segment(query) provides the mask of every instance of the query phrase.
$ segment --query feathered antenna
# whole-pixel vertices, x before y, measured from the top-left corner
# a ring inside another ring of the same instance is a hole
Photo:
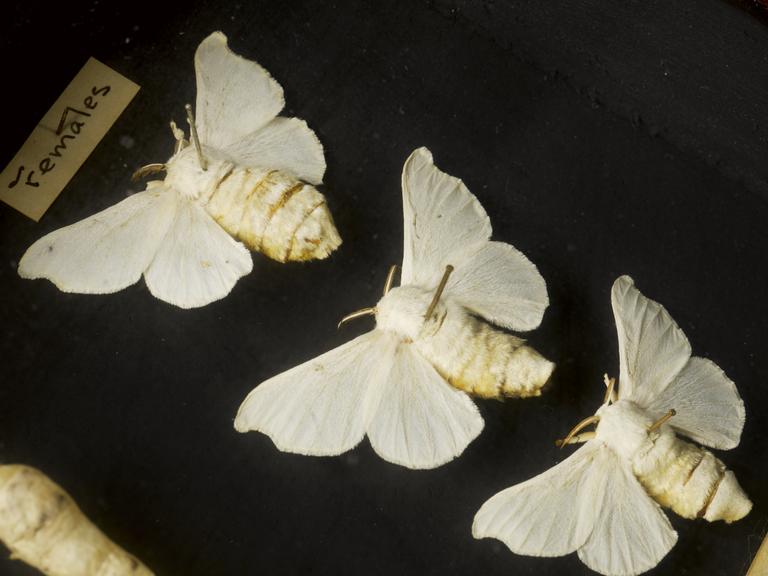
[[[383,291],[383,294],[385,297],[390,290],[392,286],[394,280],[394,276],[397,270],[398,266],[399,265],[395,264],[391,266],[386,279]]]
[[[376,311],[376,307],[371,307],[367,308],[364,308],[351,313],[342,318],[338,324],[336,329],[340,329],[342,325],[348,321],[364,316],[369,315],[375,315]]]
[[[605,404],[615,403],[617,400],[617,394],[615,388],[616,378],[609,378],[607,372],[604,376],[604,382],[606,387],[606,391],[603,402]]]
[[[570,443],[574,443],[582,440],[582,437],[586,436],[585,434],[579,435],[578,440],[576,438],[577,433],[588,425],[599,422],[600,417],[596,415],[593,415],[582,420],[571,430],[565,438],[556,440],[555,445],[561,448]],[[584,439],[589,439],[591,436]]]

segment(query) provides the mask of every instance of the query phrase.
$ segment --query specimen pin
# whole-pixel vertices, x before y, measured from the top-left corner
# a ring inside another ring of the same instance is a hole
[[[445,271],[441,280],[437,288],[434,296],[430,304],[424,317],[426,319],[430,318],[444,290],[450,275],[454,269],[450,264],[446,266]]]
[[[399,265],[395,264],[390,267],[385,283],[383,291],[383,295],[387,295],[391,288],[394,280],[394,276],[397,270],[398,266]]]
[[[191,105],[186,103],[185,108],[187,114],[187,118],[190,128],[190,134],[197,153],[200,166],[203,170],[207,170],[207,161],[203,155],[199,140]]]
[[[657,429],[667,421],[671,418],[676,415],[676,411],[674,409],[670,409],[665,415],[660,418],[655,422],[648,427],[648,431],[649,433]]]

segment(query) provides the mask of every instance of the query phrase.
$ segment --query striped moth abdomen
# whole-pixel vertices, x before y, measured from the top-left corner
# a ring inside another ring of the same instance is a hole
[[[433,292],[414,286],[401,286],[390,291],[376,305],[377,324],[380,328],[391,330],[412,341],[415,347],[451,385],[463,391],[485,398],[500,398],[506,396],[522,397],[537,396],[554,369],[554,365],[525,344],[524,340],[495,328],[469,313],[465,307],[447,297],[437,304],[429,318],[424,318]]]
[[[647,452],[638,454],[633,460],[633,471],[650,495],[663,506],[669,507],[681,516],[690,519],[703,518],[709,521],[722,520],[728,523],[741,519],[750,511],[752,504],[741,488],[733,472],[727,469],[723,463],[707,450],[677,437],[671,429],[667,428],[661,432]]]
[[[302,261],[325,258],[342,243],[327,206],[325,198],[315,187],[281,171],[264,168],[244,167],[224,159],[215,159],[215,151],[205,149],[211,160],[206,170],[200,168],[191,146],[183,150],[168,163],[166,184],[197,199],[205,209],[227,232],[250,248],[278,261]]]
[[[416,341],[416,347],[454,387],[482,398],[521,397],[539,396],[541,389],[548,380],[554,368],[554,364],[543,357],[520,338],[497,329],[470,314],[461,305],[451,304],[443,309],[442,316],[437,319],[439,326],[435,332]]]

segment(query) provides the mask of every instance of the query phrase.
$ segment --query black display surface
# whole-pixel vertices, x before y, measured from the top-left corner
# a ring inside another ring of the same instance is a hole
[[[614,278],[629,273],[646,295],[662,303],[685,331],[696,354],[714,360],[737,382],[748,416],[739,448],[715,454],[731,468],[755,504],[749,516],[734,525],[685,520],[667,512],[680,540],[651,574],[743,575],[768,526],[768,450],[766,248],[768,244],[768,26],[721,0],[633,3],[616,8],[601,2],[411,2],[371,4],[358,2],[151,3],[143,2],[19,3],[3,21],[5,113],[1,161],[5,163],[90,55],[141,85],[140,93],[38,224],[0,204],[0,362],[0,461],[35,465],[68,490],[95,524],[160,575],[335,574],[590,574],[575,555],[552,559],[515,556],[496,540],[475,541],[471,534],[472,517],[483,502],[501,489],[541,473],[571,453],[553,446],[578,420],[595,412],[603,396],[602,373],[618,375],[618,351],[609,295]],[[431,148],[438,167],[463,179],[491,217],[495,239],[514,244],[537,265],[548,285],[551,304],[539,329],[527,335],[531,344],[558,365],[550,387],[537,399],[478,402],[486,427],[460,458],[433,471],[411,471],[376,457],[367,442],[337,458],[313,458],[279,452],[265,435],[235,433],[232,422],[241,400],[256,384],[372,328],[369,318],[336,330],[342,315],[377,302],[389,266],[402,258],[400,170],[409,152],[421,145]],[[328,168],[323,189],[345,244],[327,261],[284,265],[254,254],[254,271],[239,281],[229,297],[201,309],[184,311],[152,298],[143,282],[106,297],[62,294],[50,282],[21,280],[15,269],[24,250],[43,234],[84,218],[140,189],[129,177],[138,166],[166,160],[174,147],[167,121],[184,122],[183,104],[194,101],[193,50],[214,29],[228,34],[231,49],[262,64],[285,88],[288,115],[304,118],[325,146]],[[35,571],[3,556],[0,574],[33,575]]]

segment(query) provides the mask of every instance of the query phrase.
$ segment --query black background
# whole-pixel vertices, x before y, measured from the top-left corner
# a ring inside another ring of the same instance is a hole
[[[478,507],[498,490],[540,473],[566,456],[552,442],[597,407],[603,395],[602,373],[618,373],[618,355],[608,292],[615,277],[627,272],[647,295],[663,303],[688,335],[695,354],[713,359],[736,381],[748,411],[740,447],[720,454],[755,503],[750,516],[733,525],[684,520],[669,512],[680,541],[651,574],[743,574],[768,526],[767,442],[768,318],[765,263],[768,179],[768,26],[721,0],[624,2],[404,2],[400,3],[308,2],[72,2],[50,5],[37,1],[19,3],[3,21],[4,115],[1,161],[6,162],[89,56],[94,56],[141,85],[142,90],[38,225],[0,204],[0,362],[0,460],[37,466],[66,488],[99,527],[161,575],[330,574],[589,574],[574,554],[552,560],[515,556],[496,540],[473,541],[470,524]],[[433,471],[412,471],[380,460],[366,443],[338,458],[313,458],[280,453],[265,435],[236,433],[231,426],[237,406],[255,384],[371,328],[367,319],[336,331],[336,321],[347,312],[376,303],[389,265],[402,259],[401,166],[408,154],[421,144],[430,147],[440,168],[464,179],[491,216],[495,238],[514,244],[536,263],[548,284],[551,305],[529,342],[558,365],[551,388],[539,399],[478,402],[487,427],[459,459]],[[283,266],[254,254],[254,268],[224,300],[187,312],[153,299],[142,282],[112,296],[63,295],[48,282],[20,280],[15,266],[26,248],[44,234],[115,203],[139,188],[128,179],[134,168],[169,157],[173,142],[166,123],[183,120],[183,104],[194,101],[193,53],[199,41],[217,28],[227,33],[233,50],[260,63],[286,88],[287,114],[305,118],[324,144],[328,166],[324,190],[345,244],[328,261]],[[2,559],[0,574],[35,574],[20,563]]]

